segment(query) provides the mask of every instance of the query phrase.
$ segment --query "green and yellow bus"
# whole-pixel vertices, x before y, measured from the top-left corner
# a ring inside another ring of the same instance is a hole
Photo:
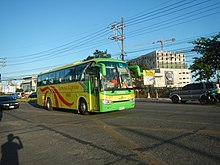
[[[107,58],[99,58],[97,59],[93,59],[83,62],[78,62],[67,65],[44,72],[38,75],[37,86],[37,103],[42,106],[44,106],[49,110],[53,110],[53,108],[61,108],[77,110],[82,114],[87,114],[90,112],[105,112],[121,110],[134,108],[135,104],[135,95],[132,84],[132,80],[130,72],[130,68],[140,75],[140,70],[138,66],[128,66],[126,62],[119,60]]]

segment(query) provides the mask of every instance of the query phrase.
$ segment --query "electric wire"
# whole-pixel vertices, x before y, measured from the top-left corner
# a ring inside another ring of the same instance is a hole
[[[219,9],[220,7],[220,6],[216,6],[220,4],[220,3],[218,3],[208,6],[192,11],[183,14],[170,19],[165,20],[159,23],[159,24],[157,23],[150,25],[146,27],[140,29],[134,30],[131,32],[126,34],[130,36],[126,38],[131,38],[136,36],[144,34],[145,30],[146,31],[149,33],[153,30],[157,31],[158,27],[160,27],[164,28],[164,26],[168,24],[170,26],[173,24],[171,23],[180,22],[186,20],[195,16],[196,16],[207,13],[214,10],[215,9]],[[189,22],[191,21],[187,21],[185,23]],[[174,23],[173,27],[175,25]],[[209,8],[212,7],[214,8]],[[177,23],[176,25],[178,25]]]
[[[49,60],[59,57],[63,56],[63,53],[67,53],[76,49],[78,49],[84,45],[88,46],[87,47],[91,45],[92,46],[94,47],[90,47],[90,49],[95,47],[92,45],[96,45],[101,43],[103,42],[96,42],[98,41],[92,42],[92,41],[108,34],[110,33],[108,31],[107,33],[103,33],[101,36],[100,34],[95,36],[94,38],[91,38],[85,41],[80,42],[80,43],[73,45],[70,46],[72,47],[66,47],[61,49],[55,50],[52,51],[47,53],[33,58],[34,57],[31,57],[24,62],[10,63],[10,65],[19,65],[24,64],[28,62],[34,62],[39,61],[44,59],[45,60]],[[106,44],[110,44],[108,43],[110,42],[106,43]],[[77,51],[75,52],[79,52],[81,51]],[[85,50],[83,46],[84,51]]]
[[[181,0],[181,1],[176,2],[172,4],[170,4],[164,7],[157,9],[157,8],[154,10],[150,12],[148,12],[144,14],[136,16],[127,20],[126,21],[126,25],[130,23],[130,24],[136,22],[134,21],[139,21],[139,20],[144,18],[144,19],[148,17],[153,15],[153,16],[158,13],[162,13],[160,12],[163,11],[165,8],[166,10],[171,7],[177,8],[176,7],[176,5],[180,4],[185,2],[185,0]]]
[[[49,60],[63,56],[63,55],[68,56],[72,55],[75,56],[74,53],[81,52],[95,48],[97,49],[97,47],[110,44],[110,40],[108,43],[105,39],[101,40],[99,39],[106,36],[111,33],[104,28],[93,33],[82,37],[75,40],[50,49],[30,54],[14,57],[9,57],[9,66],[20,65],[26,64],[30,62],[38,62],[42,60]],[[200,8],[196,10],[190,12],[195,14],[185,13],[173,18],[168,19],[164,21],[150,25],[146,27],[134,30],[126,33],[126,38],[133,38],[143,34],[150,33],[157,31],[162,30],[189,22],[194,21],[208,17],[212,15],[220,13],[219,11],[212,11],[219,8],[218,5],[220,3],[216,3],[205,7]],[[186,2],[185,0],[183,0],[170,4],[164,3],[166,6],[158,9],[158,8],[150,12],[138,15],[130,18],[125,21],[126,27],[128,28],[132,26],[154,20],[156,21],[157,19],[162,17],[161,12],[163,12],[163,17],[168,16],[175,13],[182,13],[179,11],[184,11],[189,8],[193,9],[195,6],[199,6],[205,4],[211,0],[202,1],[198,3],[195,1],[190,1]],[[130,47],[126,47],[126,52],[131,58],[130,54],[132,54],[150,50],[154,50],[160,48],[160,46],[153,46],[155,47],[134,50],[130,50]],[[111,56],[116,57],[122,54],[121,53],[115,53]],[[187,54],[191,53],[190,50],[185,47],[185,50]],[[14,74],[19,72],[9,72],[7,73]],[[33,71],[36,69],[26,70],[29,71]],[[179,48],[178,50],[183,50],[183,48]],[[184,40],[183,42],[178,44],[184,44]],[[178,18],[183,18],[179,21]],[[174,45],[178,45],[176,42],[173,46]],[[13,60],[17,61],[13,63]],[[43,69],[46,67],[38,69]],[[154,26],[159,25],[156,27]],[[207,11],[210,10],[210,12]]]
[[[79,47],[89,42],[89,41],[91,42],[95,38],[103,36],[107,34],[109,34],[108,30],[104,29],[100,29],[102,30],[99,30],[91,34],[75,40],[59,46],[43,51],[31,54],[24,55],[20,56],[12,57],[11,58],[15,59],[20,58],[18,59],[27,58],[34,58],[32,57],[37,58],[44,57],[46,52],[47,55],[49,53],[47,52],[52,53],[64,50],[66,49]]]

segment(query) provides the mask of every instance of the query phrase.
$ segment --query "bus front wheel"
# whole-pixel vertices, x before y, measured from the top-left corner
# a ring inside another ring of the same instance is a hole
[[[47,104],[46,104],[47,106],[47,110],[52,111],[53,110],[52,103],[50,98],[47,99]]]
[[[80,99],[79,104],[79,112],[83,115],[87,115],[88,113],[88,109],[86,101],[84,99]]]

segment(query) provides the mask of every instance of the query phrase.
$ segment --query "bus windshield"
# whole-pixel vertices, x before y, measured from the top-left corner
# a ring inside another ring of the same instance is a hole
[[[101,90],[111,90],[113,91],[119,89],[125,89],[132,88],[132,82],[130,73],[128,67],[128,65],[124,63],[108,62],[102,62],[106,67],[106,76],[102,76],[101,74]]]

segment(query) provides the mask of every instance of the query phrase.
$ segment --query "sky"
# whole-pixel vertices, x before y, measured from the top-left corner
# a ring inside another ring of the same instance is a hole
[[[164,51],[174,51],[185,52],[188,66],[192,63],[194,57],[200,56],[189,51],[193,48],[192,41],[202,37],[210,37],[220,32],[220,0],[156,0],[152,1],[142,0],[113,0],[109,1],[105,0],[0,0],[0,72],[3,80],[20,79],[56,67],[85,59],[88,56],[93,54],[95,50],[106,51],[111,54],[113,58],[120,59],[121,49],[121,43],[110,39],[112,35],[118,34],[122,31],[115,31],[111,29],[111,25],[115,23],[121,23],[122,16],[124,20],[125,50],[125,61],[129,60],[156,50],[161,50],[161,44],[156,42],[163,39],[165,44]],[[173,42],[169,40],[173,38],[177,40]]]

